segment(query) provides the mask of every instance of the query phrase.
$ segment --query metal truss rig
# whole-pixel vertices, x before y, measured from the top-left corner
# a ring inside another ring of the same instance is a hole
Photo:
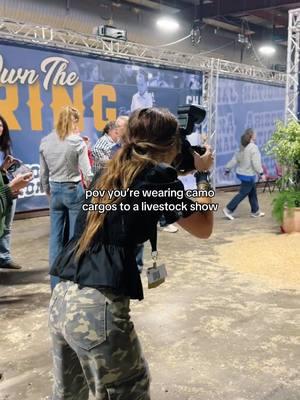
[[[300,9],[289,10],[288,46],[287,57],[287,70],[286,91],[285,114],[285,124],[290,120],[294,120],[298,121],[298,100],[300,92],[299,89],[299,64],[300,42]]]
[[[211,182],[214,189],[216,188],[216,157],[217,135],[217,129],[218,91],[219,75],[212,67],[211,71],[205,72],[203,74],[203,86],[202,90],[203,96],[202,98],[203,104],[207,111],[207,116],[202,125],[202,131],[207,137],[208,144],[210,144],[214,150],[214,165],[211,171]]]
[[[56,29],[48,26],[41,26],[5,19],[0,19],[0,39],[12,40],[33,45],[45,46],[74,51],[80,53],[97,55],[108,58],[121,59],[129,61],[133,61],[150,63],[156,66],[162,66],[206,72],[216,71],[218,74],[228,76],[274,84],[285,85],[286,81],[286,75],[279,72],[232,62],[205,57],[200,54],[190,54],[182,53],[159,47],[147,46],[130,42],[126,42],[108,39],[93,35],[87,35],[67,30]]]

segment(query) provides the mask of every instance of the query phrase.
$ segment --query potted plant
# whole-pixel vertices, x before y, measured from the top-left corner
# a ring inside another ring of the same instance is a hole
[[[280,192],[273,200],[273,208],[272,213],[275,218],[281,225],[282,232],[288,233],[295,232],[300,232],[300,191],[294,190],[285,190]]]
[[[268,141],[265,146],[266,154],[274,157],[282,167],[283,172],[279,184],[282,190],[276,196],[273,200],[273,216],[281,223],[282,231],[289,233],[295,231],[300,232],[300,124],[296,121],[291,121],[286,125],[279,121],[276,125],[276,130]]]

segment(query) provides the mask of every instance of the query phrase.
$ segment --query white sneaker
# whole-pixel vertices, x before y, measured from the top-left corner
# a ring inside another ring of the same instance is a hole
[[[233,220],[234,220],[234,218],[231,211],[226,208],[228,207],[226,207],[222,210],[224,214],[228,219]]]
[[[178,229],[175,225],[171,224],[168,225],[164,226],[166,227],[162,227],[162,231],[168,232],[171,233],[175,233],[179,230]]]
[[[265,213],[258,211],[255,213],[251,213],[251,217],[255,218],[260,217],[264,217],[265,215]]]

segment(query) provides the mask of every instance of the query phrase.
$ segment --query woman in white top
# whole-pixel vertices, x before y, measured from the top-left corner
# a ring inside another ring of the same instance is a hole
[[[263,171],[260,151],[255,143],[256,135],[252,128],[248,128],[241,138],[241,150],[234,154],[233,158],[227,163],[225,171],[228,174],[232,168],[236,167],[236,176],[241,182],[239,193],[231,200],[223,210],[223,212],[228,219],[233,220],[234,218],[233,213],[240,203],[242,201],[247,197],[248,197],[251,208],[251,217],[263,217],[265,214],[259,210],[259,206],[256,189],[256,182],[257,176],[263,177]]]
[[[73,236],[75,221],[81,205],[80,201],[83,191],[80,172],[82,173],[83,179],[86,186],[88,186],[92,178],[92,174],[90,164],[88,157],[88,150],[84,141],[78,134],[79,129],[78,124],[80,116],[78,110],[72,107],[68,106],[63,108],[59,116],[55,131],[52,132],[42,139],[40,147],[40,178],[42,190],[44,190],[49,197],[50,203],[50,224],[49,261],[50,267],[61,250],[64,242],[64,229],[66,221],[68,221],[69,227],[69,239]],[[58,282],[58,279],[51,277],[51,284],[52,290]]]

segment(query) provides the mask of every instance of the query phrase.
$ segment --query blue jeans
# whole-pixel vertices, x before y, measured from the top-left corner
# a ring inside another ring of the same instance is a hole
[[[81,183],[64,183],[50,182],[50,230],[49,253],[49,263],[51,267],[57,256],[61,252],[66,241],[66,235],[65,228],[67,222],[68,228],[68,236],[69,240],[73,236],[76,219],[81,207],[81,201],[83,193],[83,189]],[[58,277],[51,276],[51,288],[53,289],[59,281]]]
[[[11,260],[10,246],[11,244],[11,231],[12,223],[14,218],[16,206],[16,200],[17,199],[13,200],[12,205],[5,218],[4,225],[4,229],[2,237],[0,239],[0,265],[8,264]]]
[[[259,206],[257,197],[256,186],[256,182],[254,181],[250,182],[242,181],[241,184],[239,192],[227,205],[227,209],[232,212],[235,210],[242,200],[248,196],[251,207],[251,213],[255,213],[259,210]]]

